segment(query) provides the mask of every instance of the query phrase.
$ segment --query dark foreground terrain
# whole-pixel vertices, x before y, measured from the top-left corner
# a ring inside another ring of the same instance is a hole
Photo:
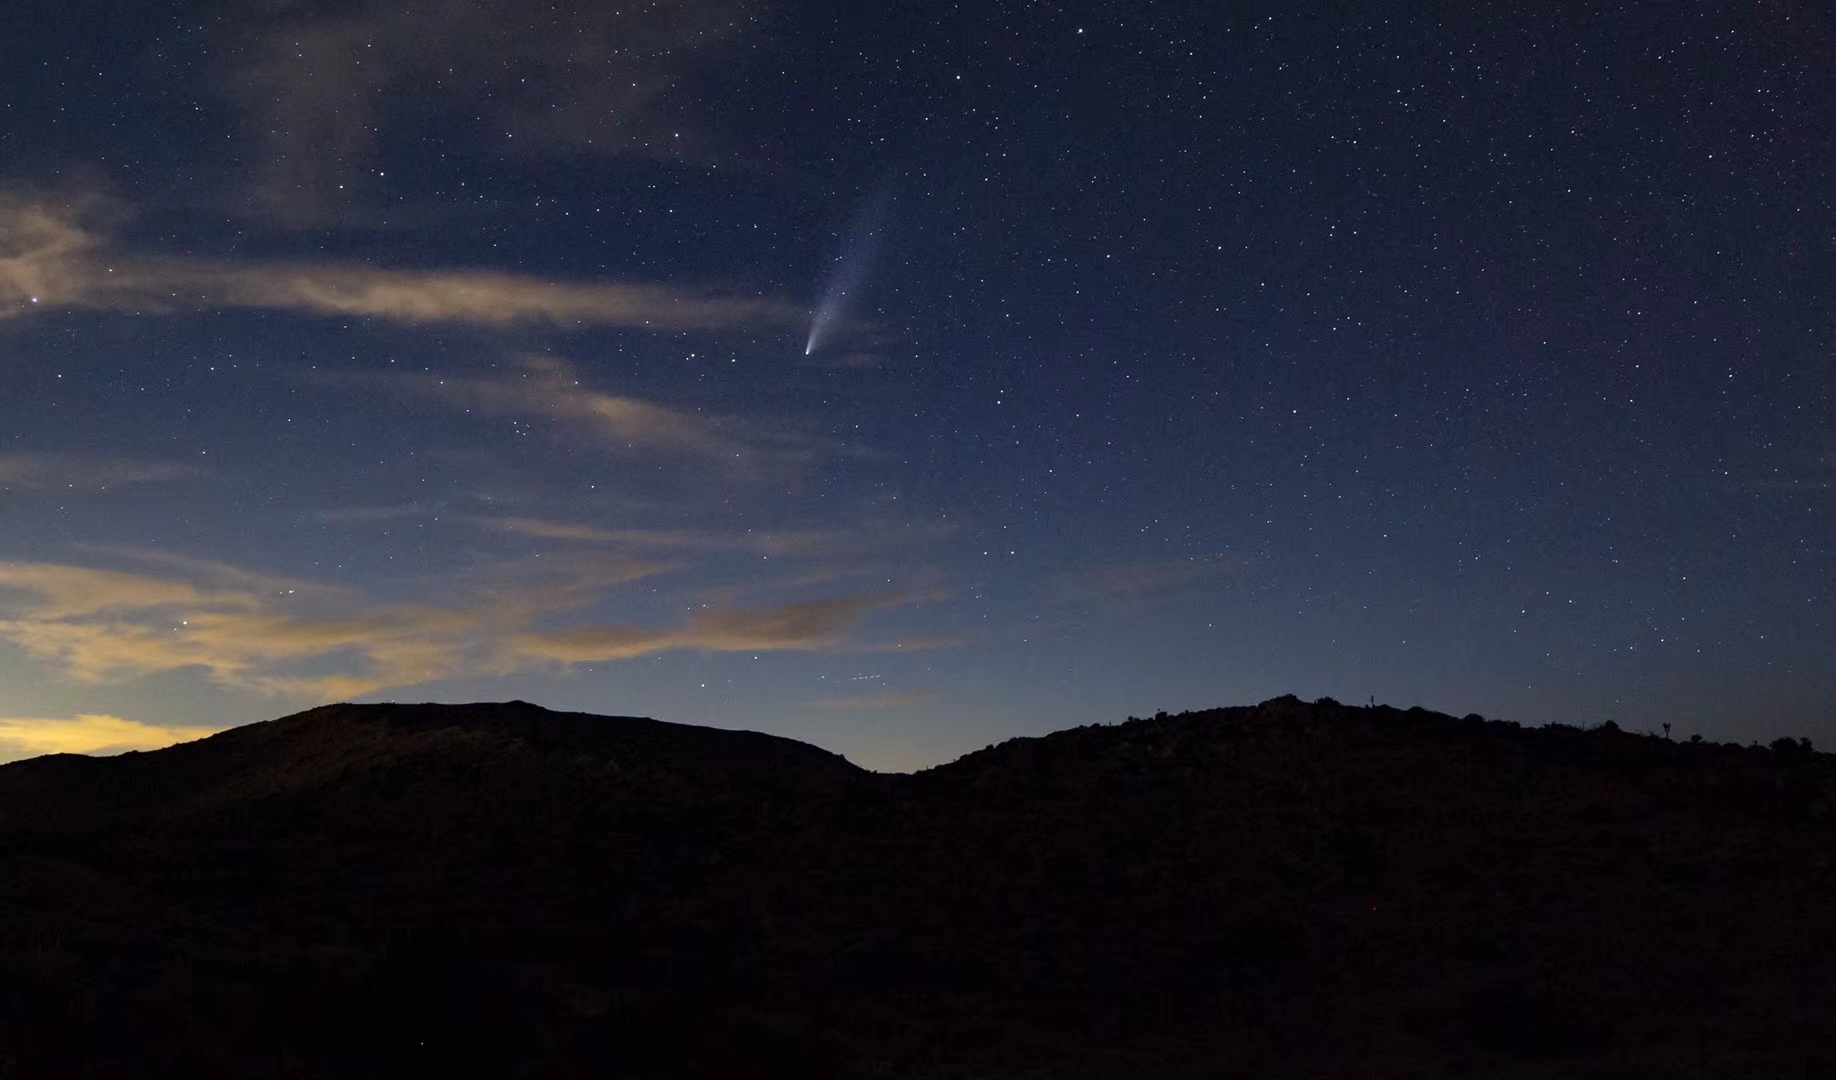
[[[504,705],[327,707],[162,751],[101,760],[61,755],[0,767],[0,1077],[1441,1077],[1836,1077],[1836,758],[1804,749],[1689,745],[1618,732],[1542,729],[1282,698],[1256,706],[1157,718],[1013,741],[914,776],[870,774],[811,746],[768,736]]]

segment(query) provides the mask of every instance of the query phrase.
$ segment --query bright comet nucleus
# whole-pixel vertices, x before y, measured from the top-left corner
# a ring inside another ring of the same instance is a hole
[[[844,308],[851,295],[859,292],[871,267],[892,201],[891,183],[882,185],[862,206],[857,214],[844,247],[836,260],[822,298],[815,311],[806,343],[805,356],[811,355],[822,346],[828,333],[842,318]]]

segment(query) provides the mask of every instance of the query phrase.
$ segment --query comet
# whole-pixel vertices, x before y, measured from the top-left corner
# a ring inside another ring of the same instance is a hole
[[[850,303],[863,291],[883,234],[892,202],[892,185],[889,179],[865,200],[856,213],[844,246],[833,262],[826,288],[814,312],[806,344],[805,356],[814,355],[837,326],[845,323],[845,313]]]

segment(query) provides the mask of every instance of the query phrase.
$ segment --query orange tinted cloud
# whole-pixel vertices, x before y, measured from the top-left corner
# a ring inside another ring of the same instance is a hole
[[[86,207],[0,194],[0,319],[63,307],[153,314],[231,308],[283,310],[337,317],[369,317],[407,325],[455,324],[494,327],[533,322],[561,328],[616,326],[660,331],[774,329],[796,325],[805,317],[802,308],[771,299],[646,283],[561,281],[486,269],[391,270],[346,263],[250,263],[141,256],[116,250],[106,235],[83,225]]]
[[[58,620],[97,614],[183,605],[249,607],[257,602],[253,597],[234,592],[208,592],[189,582],[155,578],[113,571],[40,563],[0,562],[0,601],[10,592],[24,594],[26,607],[38,618]]]
[[[660,530],[608,529],[577,523],[527,518],[486,518],[477,520],[484,527],[527,537],[577,543],[669,550],[750,551],[766,554],[819,559],[877,555],[940,543],[956,536],[959,530],[952,524],[941,522],[916,522],[829,529],[762,531],[729,534]]]
[[[558,632],[526,634],[512,644],[518,654],[529,659],[561,663],[584,663],[635,658],[672,650],[701,650],[721,652],[768,651],[822,651],[843,645],[846,635],[869,611],[907,604],[911,598],[901,594],[870,594],[830,600],[795,603],[763,608],[703,612],[692,617],[681,627],[659,630],[624,627],[582,627]]]
[[[268,693],[336,699],[461,675],[499,675],[563,664],[617,660],[682,649],[722,651],[817,650],[844,647],[849,631],[869,612],[908,602],[901,594],[877,594],[745,609],[702,611],[678,626],[658,628],[594,625],[549,630],[546,625],[605,599],[616,586],[667,570],[669,565],[591,558],[572,565],[560,559],[476,571],[466,579],[472,601],[436,605],[375,602],[346,589],[294,585],[207,562],[156,560],[164,575],[51,564],[0,563],[0,638],[75,679],[98,681],[184,669],[198,670],[214,681]]]
[[[190,668],[205,671],[213,681],[272,693],[343,697],[389,686],[425,682],[467,670],[474,656],[468,642],[484,619],[482,613],[398,606],[376,607],[357,617],[331,619],[295,616],[266,610],[212,610],[197,604],[160,604],[131,609],[107,618],[47,618],[41,610],[0,622],[0,637],[80,680],[96,681]],[[336,674],[309,674],[296,669],[333,661],[350,671]]]
[[[0,316],[33,310],[34,305],[61,305],[90,291],[98,239],[76,224],[76,208],[56,206],[0,193]]]
[[[767,299],[696,292],[651,284],[566,282],[488,270],[397,271],[348,266],[179,264],[150,267],[154,276],[189,284],[198,290],[203,306],[251,307],[379,318],[410,325],[449,323],[498,327],[533,322],[562,327],[617,326],[666,331],[739,329],[793,325],[802,318],[801,309]]]

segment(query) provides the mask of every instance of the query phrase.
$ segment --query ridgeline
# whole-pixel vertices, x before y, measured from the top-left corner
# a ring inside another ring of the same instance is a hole
[[[1766,748],[1684,743],[1608,729],[1541,728],[1291,698],[1012,740],[915,775],[870,774],[823,750],[774,736],[508,705],[333,705],[160,751],[96,759],[60,755],[0,766],[0,1076],[840,1078],[1836,1076],[1835,758],[1788,739]]]

